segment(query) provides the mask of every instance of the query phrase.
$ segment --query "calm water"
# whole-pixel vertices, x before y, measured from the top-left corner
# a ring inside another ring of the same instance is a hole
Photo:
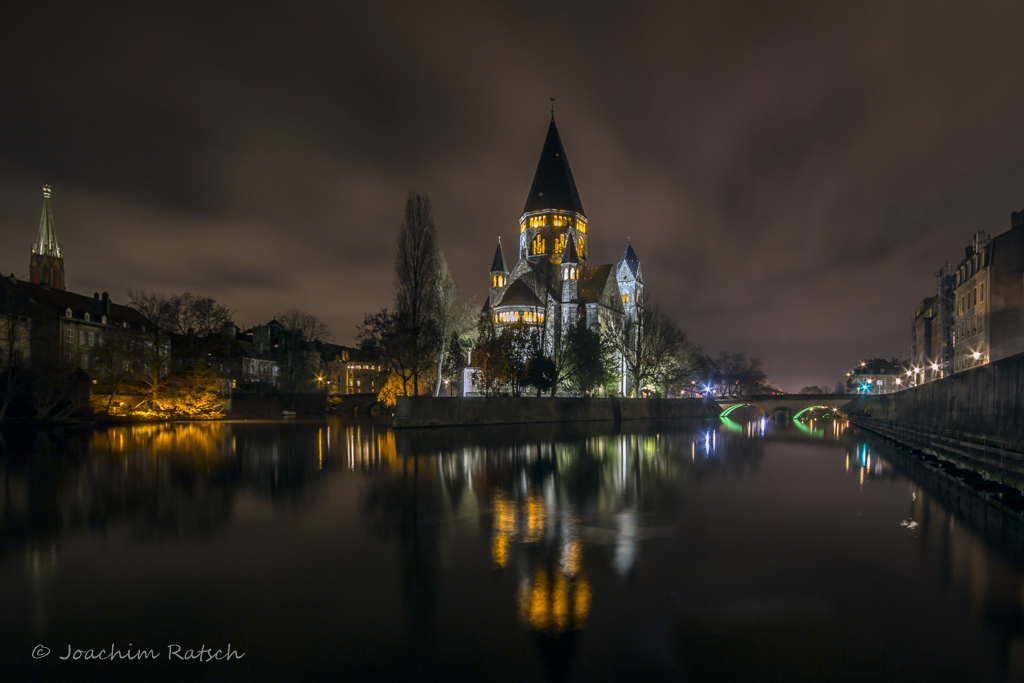
[[[6,680],[158,679],[625,680],[1011,680],[1024,673],[1024,565],[1021,529],[985,512],[985,505],[877,441],[835,423],[810,424],[720,423],[585,425],[394,432],[374,423],[228,423],[125,427],[93,431],[3,433],[0,550],[0,676]],[[205,648],[227,652],[245,655],[229,661],[170,660]],[[97,661],[87,655],[110,657],[111,648],[132,659]],[[50,655],[32,659],[40,644]]]

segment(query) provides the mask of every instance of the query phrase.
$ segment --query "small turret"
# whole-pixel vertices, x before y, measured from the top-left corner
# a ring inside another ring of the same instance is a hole
[[[617,282],[625,315],[629,319],[635,320],[638,303],[642,303],[643,295],[643,282],[640,261],[628,240],[627,246],[615,269]]]
[[[499,235],[498,243],[490,271],[491,279],[491,284],[489,290],[490,304],[493,306],[501,289],[506,285],[507,281],[508,271],[503,256],[501,245],[501,240]]]

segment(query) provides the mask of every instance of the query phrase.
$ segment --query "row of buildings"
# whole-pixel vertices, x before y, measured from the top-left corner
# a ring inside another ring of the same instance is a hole
[[[1024,211],[1011,213],[1011,229],[992,238],[982,231],[975,233],[962,258],[956,265],[948,261],[937,273],[937,292],[919,303],[914,315],[912,352],[908,370],[911,385],[922,384],[1024,352]]]
[[[132,339],[139,353],[153,352],[167,364],[161,370],[170,374],[199,362],[217,371],[233,389],[259,391],[315,391],[330,394],[377,393],[383,385],[380,365],[357,349],[323,342],[302,343],[277,319],[244,331],[229,324],[219,336],[203,340],[200,354],[173,353],[180,340],[164,332],[133,307],[114,303],[108,293],[80,294],[66,289],[64,254],[56,235],[49,187],[44,187],[42,212],[37,238],[31,249],[28,280],[22,280],[12,275],[0,278],[0,373],[14,371],[82,371],[95,386],[109,379],[112,349],[117,340]],[[288,375],[300,355],[298,377]]]
[[[984,231],[975,232],[959,263],[948,261],[936,273],[937,285],[935,294],[924,299],[917,305],[913,320],[911,356],[909,360],[872,359],[862,362],[847,373],[847,392],[884,394],[923,384],[1024,352],[1024,211],[1011,213],[1011,229],[992,238]]]

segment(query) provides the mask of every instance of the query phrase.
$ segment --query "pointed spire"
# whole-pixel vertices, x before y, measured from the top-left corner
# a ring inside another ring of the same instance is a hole
[[[568,235],[567,244],[562,255],[561,264],[572,264],[574,265],[579,263],[578,253],[575,244],[575,240],[572,235]]]
[[[585,215],[567,158],[559,136],[552,112],[552,117],[533,181],[523,213],[550,209],[570,211]]]
[[[500,237],[499,235],[497,247],[491,268],[491,273],[498,273],[507,274],[507,270],[503,256],[501,245]]]
[[[630,241],[627,239],[627,246],[619,262],[620,263],[626,263],[635,277],[638,274],[639,270],[640,261],[632,247]]]
[[[32,253],[39,255],[62,257],[61,249],[57,241],[54,228],[54,223],[50,206],[51,188],[47,185],[43,185],[43,207],[37,240],[33,246]]]

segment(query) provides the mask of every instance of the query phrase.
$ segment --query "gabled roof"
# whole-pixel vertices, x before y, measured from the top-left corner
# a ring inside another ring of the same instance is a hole
[[[506,290],[499,301],[495,303],[495,308],[506,306],[522,306],[541,307],[544,305],[525,281],[521,280],[515,280]]]
[[[613,270],[611,263],[602,265],[585,267],[580,269],[578,281],[578,298],[581,303],[601,303],[601,296],[606,287]]]
[[[620,263],[626,263],[630,269],[635,278],[638,275],[640,263],[639,259],[632,248],[631,244],[627,242],[627,246],[619,262]]]
[[[36,312],[46,310],[52,315],[59,317],[66,317],[66,311],[70,308],[73,318],[82,319],[87,312],[92,322],[100,322],[106,313],[105,300],[96,295],[90,297],[63,290],[58,290],[24,281],[18,280],[14,283],[19,294],[25,298],[25,302],[29,309]],[[126,323],[134,329],[152,329],[152,323],[137,310],[128,306],[111,303],[108,323],[113,324]]]
[[[492,273],[496,273],[498,272],[506,274],[508,272],[506,267],[501,248],[500,236],[490,271]]]
[[[552,118],[524,210],[524,214],[532,212],[552,209],[557,210],[573,211],[585,216],[584,212],[568,161],[552,115]]]
[[[44,185],[43,190],[44,201],[37,239],[32,248],[32,253],[39,255],[62,257],[62,253],[57,241],[55,234],[54,223],[50,206],[50,197],[51,191],[49,186]]]

